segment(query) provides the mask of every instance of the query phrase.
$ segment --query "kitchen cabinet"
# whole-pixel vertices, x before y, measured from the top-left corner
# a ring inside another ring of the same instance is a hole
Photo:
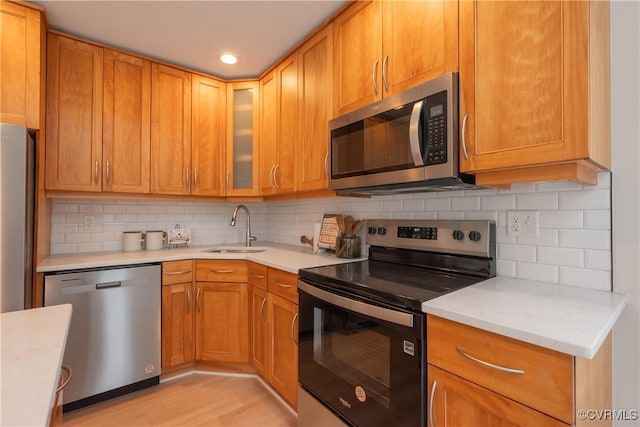
[[[0,122],[25,126],[31,129],[39,129],[43,123],[41,119],[44,108],[42,104],[44,97],[41,92],[45,87],[44,82],[45,58],[44,51],[46,30],[41,11],[31,5],[11,3],[6,1],[0,1],[0,56],[2,60],[2,78],[0,82]]]
[[[237,82],[227,84],[227,163],[225,187],[227,196],[259,196],[259,140],[260,136],[259,115],[260,105],[259,82],[255,81]]]
[[[191,182],[191,195],[202,196],[224,196],[225,191],[226,143],[226,83],[217,80],[193,74],[192,79],[192,128],[191,149],[192,153],[191,164],[192,175]]]
[[[103,165],[102,172],[102,190],[112,192],[141,193],[149,193],[150,180],[149,176],[151,152],[150,140],[151,64],[146,60],[107,49],[104,49],[103,57],[104,63],[104,94],[102,148]]]
[[[298,341],[297,337],[298,329],[297,321],[298,315],[298,304],[270,292],[268,298],[269,323],[271,340],[271,346],[268,380],[271,385],[294,409],[297,405],[298,361]]]
[[[298,116],[299,124],[298,128],[299,136],[298,152],[297,191],[325,190],[328,188],[328,121],[331,115],[332,101],[332,90],[326,90],[332,87],[333,81],[333,26],[329,25],[310,39],[298,49]]]
[[[334,115],[341,115],[451,71],[458,71],[458,3],[444,0],[422,1],[379,1],[357,2],[334,20]]]
[[[198,260],[196,264],[196,323],[195,330],[196,342],[195,346],[196,360],[203,361],[230,362],[249,363],[249,297],[247,269],[246,261],[230,260],[218,260],[212,261]]]
[[[268,355],[270,346],[268,326],[267,283],[267,267],[258,263],[248,262],[250,291],[251,343],[252,365],[258,374],[263,378],[267,379],[268,359]]]
[[[103,48],[52,33],[48,34],[47,85],[47,113],[46,130],[47,134],[46,155],[46,190],[62,190],[100,192],[102,185],[102,135],[103,81]]]
[[[155,194],[186,195],[190,194],[191,132],[191,74],[185,71],[159,64],[153,62],[151,70],[151,150],[153,154],[151,161],[151,192]]]
[[[502,2],[460,1],[460,128],[461,136],[460,167],[462,172],[474,173],[478,185],[506,185],[517,182],[563,179],[573,179],[592,184],[597,182],[597,171],[610,168],[610,131],[609,2]]]
[[[297,126],[298,98],[298,83],[297,56],[293,54],[278,64],[274,71],[261,80],[261,126],[264,122],[265,127],[261,129],[261,143],[260,147],[261,163],[261,187],[263,195],[294,192],[295,187],[296,147],[298,140]]]
[[[611,409],[611,335],[607,338],[594,358],[589,360],[547,349],[430,315],[427,320],[428,403],[429,418],[433,417],[433,425],[457,425],[461,421],[492,425],[500,422],[517,420],[517,425],[579,425],[584,421],[576,419],[575,408]]]
[[[192,362],[194,358],[194,321],[193,262],[189,260],[164,262],[162,266],[162,368],[163,373]]]

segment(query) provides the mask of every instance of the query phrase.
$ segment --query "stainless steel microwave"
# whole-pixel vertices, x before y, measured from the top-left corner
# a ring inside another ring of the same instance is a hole
[[[449,73],[408,90],[391,96],[368,106],[336,118],[329,122],[330,140],[330,173],[329,188],[341,194],[379,194],[457,189],[461,187],[474,187],[475,181],[473,176],[458,173],[458,73]]]

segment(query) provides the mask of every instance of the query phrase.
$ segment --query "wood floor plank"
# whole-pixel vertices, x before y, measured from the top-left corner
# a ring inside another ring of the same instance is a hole
[[[296,417],[287,409],[255,378],[248,378],[195,374],[163,383],[153,388],[143,390],[86,408],[65,414],[63,420],[65,427],[88,426],[219,426],[229,427],[254,425],[292,427],[296,425]]]

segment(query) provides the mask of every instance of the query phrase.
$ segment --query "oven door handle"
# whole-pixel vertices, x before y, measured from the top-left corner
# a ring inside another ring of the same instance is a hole
[[[301,280],[298,280],[298,289],[303,291],[323,301],[354,312],[381,320],[400,325],[410,327],[414,327],[414,320],[413,315],[406,313],[369,304],[331,293],[315,287]]]
[[[420,121],[424,100],[415,103],[412,109],[412,112],[410,117],[409,136],[410,147],[412,158],[416,167],[424,166],[423,154],[420,147]]]

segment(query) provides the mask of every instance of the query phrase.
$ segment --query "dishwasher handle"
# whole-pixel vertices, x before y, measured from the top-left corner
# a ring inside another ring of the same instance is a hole
[[[121,287],[122,283],[121,281],[112,281],[114,282],[109,282],[99,283],[95,285],[96,290],[112,288],[117,287]]]

